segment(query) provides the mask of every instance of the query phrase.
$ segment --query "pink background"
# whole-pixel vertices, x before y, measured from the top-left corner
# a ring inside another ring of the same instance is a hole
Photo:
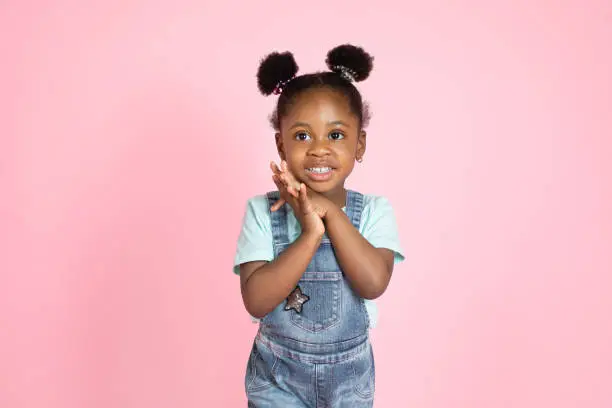
[[[241,304],[237,277],[230,272],[245,199],[272,188],[267,163],[277,157],[267,120],[273,101],[257,94],[255,75],[259,58],[271,50],[293,50],[303,70],[323,69],[326,50],[347,41],[362,45],[376,57],[375,72],[361,87],[374,110],[365,160],[350,180],[351,188],[389,196],[396,209],[408,260],[397,269],[387,293],[380,299],[381,321],[373,336],[377,365],[377,407],[463,408],[506,407],[612,407],[612,77],[612,6],[606,1],[525,1],[403,2],[404,7],[379,1],[323,2],[236,2],[115,0],[111,1],[3,1],[0,5],[0,90],[0,406],[8,408],[245,407],[243,379],[246,360],[255,330]]]

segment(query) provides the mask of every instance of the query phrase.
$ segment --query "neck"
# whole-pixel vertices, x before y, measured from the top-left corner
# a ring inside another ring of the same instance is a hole
[[[342,209],[346,204],[346,196],[347,192],[343,185],[331,191],[326,192],[321,194],[324,196],[335,204]]]

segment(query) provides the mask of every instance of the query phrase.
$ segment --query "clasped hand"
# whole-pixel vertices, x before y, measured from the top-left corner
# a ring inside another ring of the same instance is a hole
[[[277,187],[280,194],[280,198],[271,208],[272,211],[277,211],[286,203],[290,205],[299,221],[304,233],[310,233],[321,236],[325,233],[325,227],[323,220],[327,214],[331,202],[320,194],[308,189],[306,185],[297,181],[293,175],[289,170],[285,161],[281,161],[280,169],[273,161],[270,165],[273,174],[272,178]]]

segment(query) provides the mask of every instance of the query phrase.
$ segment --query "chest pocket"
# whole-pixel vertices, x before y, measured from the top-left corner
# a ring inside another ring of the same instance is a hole
[[[330,241],[324,240],[298,283],[302,293],[309,298],[302,306],[299,314],[294,308],[285,313],[291,313],[290,321],[293,325],[310,332],[321,332],[334,326],[341,322],[344,278],[336,259]],[[277,251],[282,252],[286,246],[284,246]]]
[[[332,327],[339,323],[341,318],[342,313],[341,309],[342,303],[342,288],[343,278],[341,272],[322,272],[306,271],[300,281],[298,282],[303,294],[309,297],[309,300],[303,304],[301,314],[291,309],[291,323],[300,328],[312,332],[320,332]]]

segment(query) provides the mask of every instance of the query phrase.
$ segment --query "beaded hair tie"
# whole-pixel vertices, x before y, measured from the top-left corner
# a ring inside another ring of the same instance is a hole
[[[345,79],[350,82],[354,82],[357,75],[355,71],[347,67],[340,65],[336,65],[332,67],[334,72],[336,72]],[[280,81],[273,90],[273,94],[277,95],[281,94],[288,83],[296,77],[294,76],[289,79],[284,81]]]
[[[351,82],[355,82],[355,78],[357,77],[357,73],[353,70],[347,67],[340,65],[335,65],[334,67],[333,65],[333,70],[339,73],[342,77]]]
[[[296,77],[294,75],[293,77],[289,79],[284,81],[280,81],[276,86],[273,91],[273,94],[277,95],[281,94],[288,83]]]

